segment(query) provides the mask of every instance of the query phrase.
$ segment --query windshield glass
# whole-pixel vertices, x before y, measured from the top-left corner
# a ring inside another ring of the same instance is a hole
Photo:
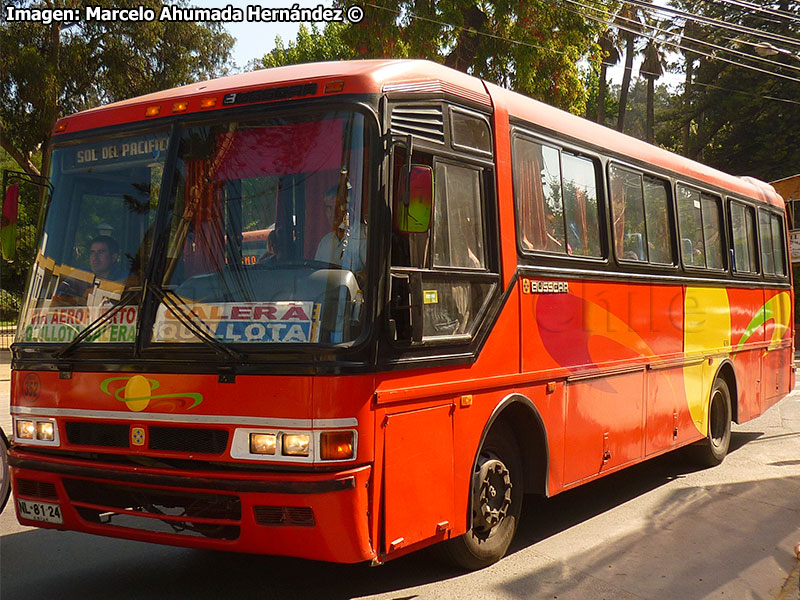
[[[29,291],[17,335],[17,342],[63,343],[72,341],[79,333],[113,307],[121,304],[105,325],[86,337],[86,342],[129,343],[135,339],[143,270],[149,258],[152,225],[154,221],[170,134],[165,130],[145,134],[110,137],[55,148],[52,153],[50,176],[53,191],[42,237],[33,268]]]
[[[193,328],[223,343],[340,343],[355,340],[363,330],[363,294],[367,255],[368,216],[365,166],[364,117],[357,113],[340,111],[286,118],[258,118],[205,123],[184,129],[178,150],[177,183],[171,209],[170,235],[160,287],[162,301],[152,329],[154,342],[199,342]]]

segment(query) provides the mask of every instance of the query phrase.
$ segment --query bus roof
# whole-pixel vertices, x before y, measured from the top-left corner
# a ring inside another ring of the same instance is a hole
[[[770,184],[751,177],[736,177],[617,131],[487,82],[486,86],[496,105],[504,105],[510,116],[525,120],[577,141],[604,149],[642,163],[671,171],[677,175],[695,179],[775,205],[784,208],[784,201]]]
[[[446,93],[488,106],[504,107],[510,115],[556,133],[662,169],[770,203],[783,208],[785,203],[770,184],[747,177],[735,177],[585,119],[431,61],[417,60],[364,60],[311,63],[260,70],[191,84],[133,98],[81,112],[58,121],[55,134],[70,133],[102,127],[149,120],[157,123],[160,117],[194,113],[251,103],[328,96],[336,94],[371,94],[394,92],[414,94]]]

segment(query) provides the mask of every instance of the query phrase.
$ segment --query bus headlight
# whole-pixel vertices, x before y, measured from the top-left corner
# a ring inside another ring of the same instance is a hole
[[[287,456],[309,456],[310,436],[307,434],[284,434],[282,437],[282,453]]]
[[[35,439],[35,435],[36,429],[35,425],[33,421],[23,420],[17,420],[16,425],[16,430],[15,434],[17,439],[25,440],[26,439],[31,440]]]
[[[36,424],[36,438],[41,441],[54,441],[54,423],[50,421],[38,421]]]
[[[24,443],[38,445],[59,446],[59,441],[58,432],[55,419],[51,418],[41,418],[35,419],[14,417],[14,432],[15,440]]]
[[[250,433],[249,439],[250,451],[253,454],[259,454],[274,455],[276,452],[277,442],[277,438],[276,434],[270,433]]]

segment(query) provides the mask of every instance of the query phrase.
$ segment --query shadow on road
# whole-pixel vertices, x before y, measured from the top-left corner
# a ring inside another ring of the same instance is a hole
[[[90,600],[96,598],[191,598],[196,600],[226,598],[345,598],[395,592],[394,600],[416,597],[406,589],[466,575],[435,560],[431,551],[420,552],[376,568],[365,565],[338,565],[285,558],[231,554],[159,546],[74,533],[37,529],[0,537],[0,596],[3,600],[21,598],[50,598]],[[771,480],[715,487],[679,488],[650,516],[651,520],[644,528],[591,553],[577,553],[568,566],[552,561],[536,566],[503,587],[503,595],[522,598],[539,597],[538,591],[557,594],[559,598],[574,597],[568,571],[587,573],[606,569],[605,565],[623,565],[626,577],[639,577],[669,555],[688,552],[687,540],[700,536],[708,540],[708,548],[694,560],[673,561],[672,572],[665,572],[673,586],[677,578],[700,588],[709,565],[735,560],[734,568],[718,569],[725,574],[746,569],[762,558],[775,557],[777,540],[786,535],[784,520],[775,517],[781,506],[766,509],[762,499],[779,494]],[[691,472],[682,453],[673,453],[647,462],[548,500],[527,499],[519,533],[511,552],[519,552]],[[753,532],[748,529],[756,528],[772,542],[763,549],[763,556],[752,556],[736,547]],[[762,434],[734,433],[732,452]],[[718,514],[720,499],[726,500],[726,514]],[[706,578],[718,588],[720,576]],[[800,477],[793,483],[800,498]],[[0,519],[14,519],[9,509]],[[702,594],[690,593],[673,597],[698,597]],[[654,597],[644,589],[641,597]],[[589,591],[594,583],[588,578]]]

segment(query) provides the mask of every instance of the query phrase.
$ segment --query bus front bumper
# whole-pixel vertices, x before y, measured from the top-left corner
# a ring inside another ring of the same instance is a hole
[[[344,563],[360,562],[376,557],[369,536],[369,506],[368,487],[371,469],[368,465],[335,472],[313,473],[210,471],[200,472],[81,461],[32,453],[16,448],[9,452],[16,512],[21,524],[50,528],[81,531],[106,536],[179,546],[239,552],[277,555]]]

